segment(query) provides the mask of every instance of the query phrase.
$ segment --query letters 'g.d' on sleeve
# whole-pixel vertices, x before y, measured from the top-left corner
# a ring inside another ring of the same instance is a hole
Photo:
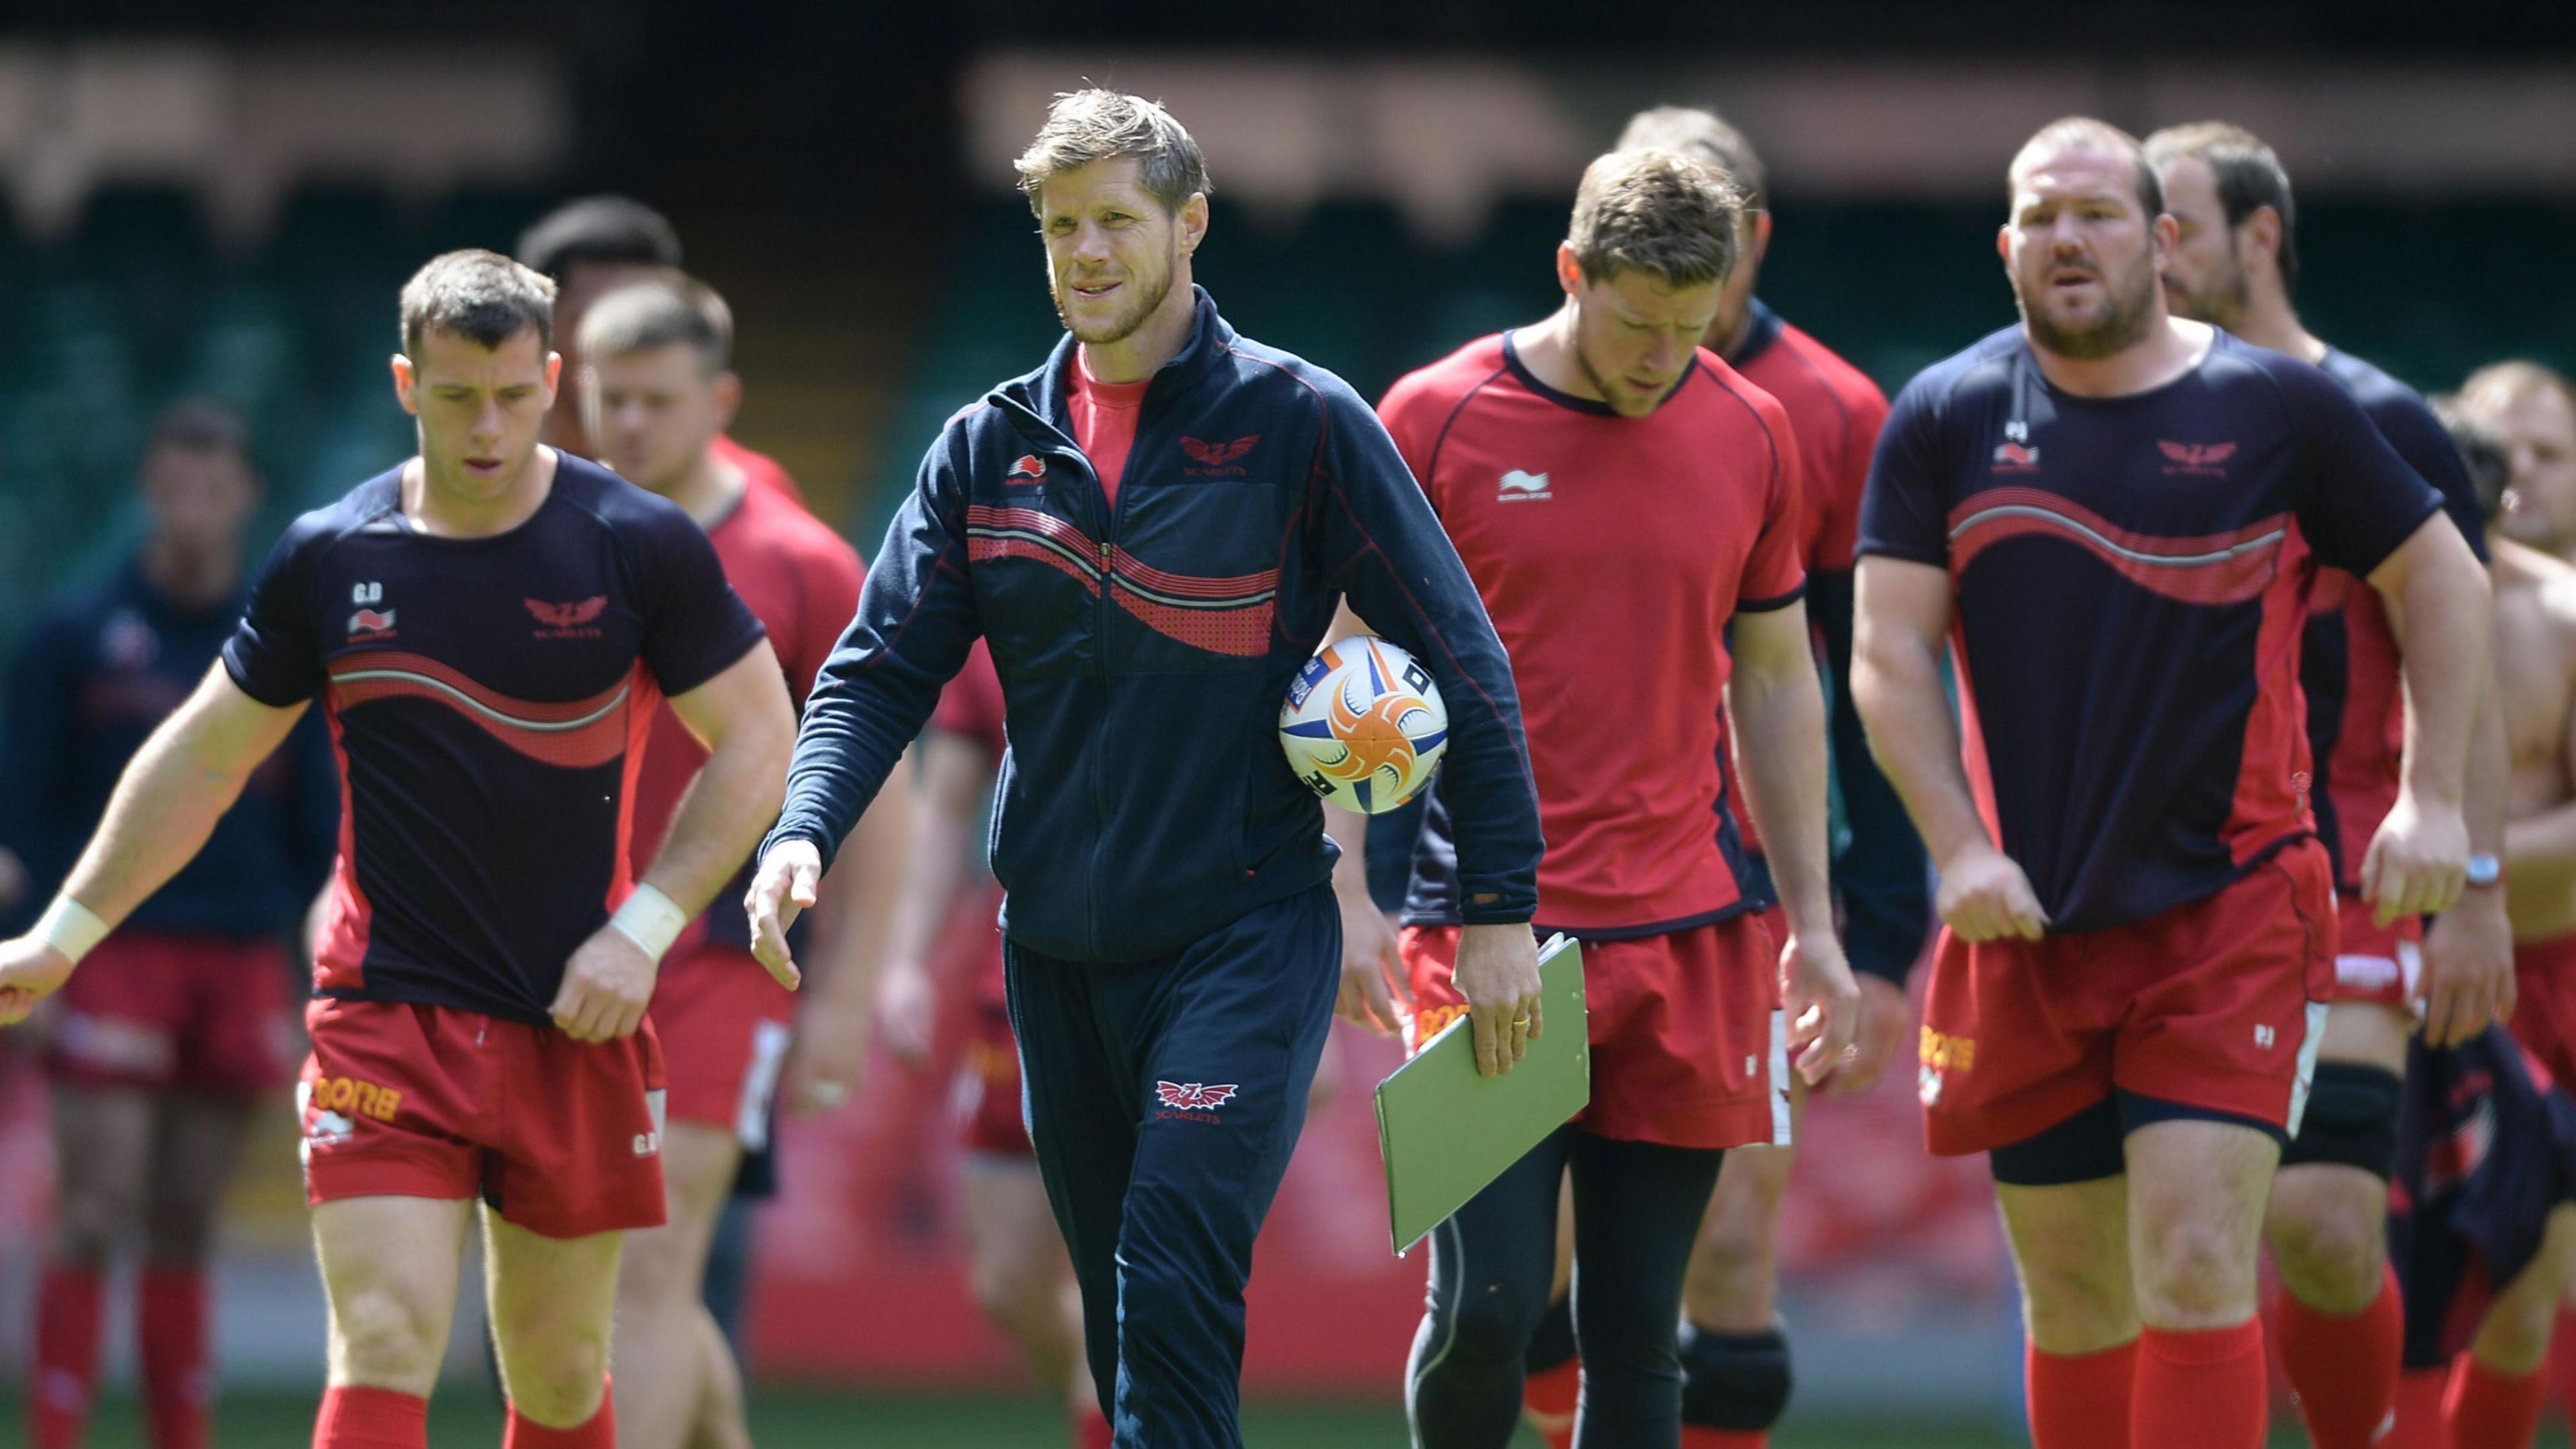
[[[1953,485],[1938,443],[1939,408],[1926,385],[1927,374],[1905,388],[1896,400],[1878,440],[1862,502],[1856,551],[1859,556],[1879,554],[1945,568],[1949,562],[1947,519]]]
[[[316,514],[292,524],[272,550],[253,585],[245,614],[221,652],[228,675],[250,698],[281,709],[308,701],[321,691],[325,667],[319,645],[319,612],[329,602],[316,598],[315,567],[318,556],[332,535]],[[342,607],[356,607],[344,599]]]
[[[1533,778],[1529,769],[1517,695],[1507,658],[1472,581],[1384,425],[1347,387],[1321,386],[1324,403],[1311,503],[1314,555],[1327,578],[1337,580],[1358,614],[1414,655],[1433,676],[1447,705],[1451,725],[1442,786],[1456,845],[1462,920],[1468,924],[1524,924],[1536,912],[1536,870],[1543,847]]]
[[[959,670],[980,629],[967,569],[962,477],[967,444],[960,423],[954,420],[924,460],[912,492],[898,509],[859,595],[857,612],[813,683],[791,763],[784,809],[760,853],[787,839],[811,840],[828,866],[846,835],[936,707],[943,685]]]
[[[1778,610],[1802,599],[1805,589],[1805,575],[1801,549],[1803,530],[1800,516],[1803,469],[1795,438],[1784,409],[1768,396],[1753,399],[1755,410],[1771,437],[1772,449],[1761,528],[1740,574],[1736,611],[1748,613]]]
[[[679,696],[697,688],[736,663],[765,636],[765,628],[727,582],[715,546],[700,527],[677,507],[651,509],[625,528],[636,569],[643,623],[641,647],[644,662],[665,696]]]
[[[2300,364],[2284,362],[2273,369],[2297,435],[2300,471],[2296,508],[2301,527],[2320,562],[2366,577],[2443,506],[2440,495],[2391,445],[2348,392],[2325,373]]]

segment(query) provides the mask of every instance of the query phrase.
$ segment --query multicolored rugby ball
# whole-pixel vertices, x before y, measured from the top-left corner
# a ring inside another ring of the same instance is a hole
[[[1384,813],[1408,801],[1430,781],[1447,744],[1448,720],[1445,704],[1432,677],[1402,648],[1369,634],[1329,644],[1300,671],[1281,710],[1280,740],[1292,770],[1325,802],[1364,813]]]

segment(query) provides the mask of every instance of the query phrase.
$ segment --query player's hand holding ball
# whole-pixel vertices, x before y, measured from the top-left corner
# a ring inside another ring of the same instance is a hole
[[[1793,933],[1782,950],[1779,965],[1782,1003],[1790,1022],[1790,1046],[1798,1051],[1795,1068],[1811,1087],[1819,1083],[1842,1064],[1859,1028],[1860,992],[1837,939],[1828,930],[1809,943]]]
[[[14,1025],[26,1019],[38,1001],[59,989],[69,979],[75,963],[60,950],[31,934],[0,942],[0,1026]]]
[[[785,935],[802,911],[816,905],[823,870],[818,847],[808,840],[781,841],[762,858],[753,882],[746,894],[745,907],[752,933],[752,954],[783,985],[794,990],[801,979]]]
[[[1527,1042],[1542,1034],[1541,984],[1535,940],[1527,925],[1468,925],[1461,928],[1453,978],[1454,986],[1467,1001],[1479,1073],[1488,1077],[1508,1073],[1525,1052]]]
[[[2403,917],[2446,911],[2456,904],[2463,892],[2470,843],[2463,814],[2456,804],[2442,805],[2420,800],[2412,789],[2404,789],[2374,834],[2363,863],[2361,877],[2364,899],[2374,904],[2374,921],[2383,927]]]
[[[2049,921],[2020,865],[1990,844],[1979,839],[1939,864],[1936,913],[1958,938],[1973,944],[2013,937],[2040,940]]]
[[[577,1041],[594,1042],[622,1039],[637,1030],[642,1023],[658,974],[657,962],[642,946],[615,927],[601,927],[578,949],[567,964],[559,992],[549,1011],[559,1027]]]

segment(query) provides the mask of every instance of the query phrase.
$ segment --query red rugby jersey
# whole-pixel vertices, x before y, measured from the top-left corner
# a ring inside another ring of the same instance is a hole
[[[822,664],[855,614],[864,570],[853,548],[775,487],[748,486],[733,510],[707,530],[729,583],[766,627],[799,709]],[[631,860],[640,876],[662,841],[683,792],[708,756],[666,702],[655,717],[638,783]],[[744,876],[719,893],[700,923],[705,942],[747,947],[750,931],[740,903],[750,866]]]
[[[1659,933],[1721,918],[1744,907],[1746,864],[1723,798],[1733,789],[1718,720],[1730,667],[1723,632],[1735,614],[1783,607],[1800,597],[1797,439],[1782,405],[1707,352],[1653,415],[1633,420],[1540,383],[1503,334],[1484,338],[1396,383],[1379,410],[1464,561],[1509,654],[1521,698],[1547,848],[1540,871],[1537,924],[1600,939]],[[1437,879],[1448,856],[1444,815],[1435,804],[1418,857],[1410,919],[1435,920],[1448,908]]]
[[[1754,323],[1730,364],[1746,379],[1778,400],[1787,413],[1800,458],[1799,557],[1809,575],[1852,571],[1860,505],[1876,440],[1890,408],[1884,394],[1871,379],[1805,332],[1782,320],[1757,299],[1751,303]],[[1737,825],[1749,851],[1762,847],[1740,790],[1730,795]]]
[[[740,470],[753,487],[774,493],[802,507],[805,501],[801,490],[787,470],[772,457],[748,448],[728,435],[719,434],[712,442],[712,450],[719,459]]]
[[[930,727],[969,738],[985,748],[996,771],[1006,750],[1004,695],[986,642],[979,638],[974,644],[963,667],[944,688],[930,721]],[[978,937],[977,1000],[990,1006],[1006,1001],[1004,967],[998,941]],[[992,924],[991,898],[986,890],[960,891],[957,910],[981,916],[986,927]],[[991,884],[988,870],[978,878],[987,888]]]

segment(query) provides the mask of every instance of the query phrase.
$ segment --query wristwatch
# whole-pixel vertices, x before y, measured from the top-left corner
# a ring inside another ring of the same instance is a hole
[[[2475,852],[2468,856],[2466,864],[2466,884],[2475,887],[2490,887],[2502,883],[2504,873],[2502,863],[2495,854],[2484,852]]]

